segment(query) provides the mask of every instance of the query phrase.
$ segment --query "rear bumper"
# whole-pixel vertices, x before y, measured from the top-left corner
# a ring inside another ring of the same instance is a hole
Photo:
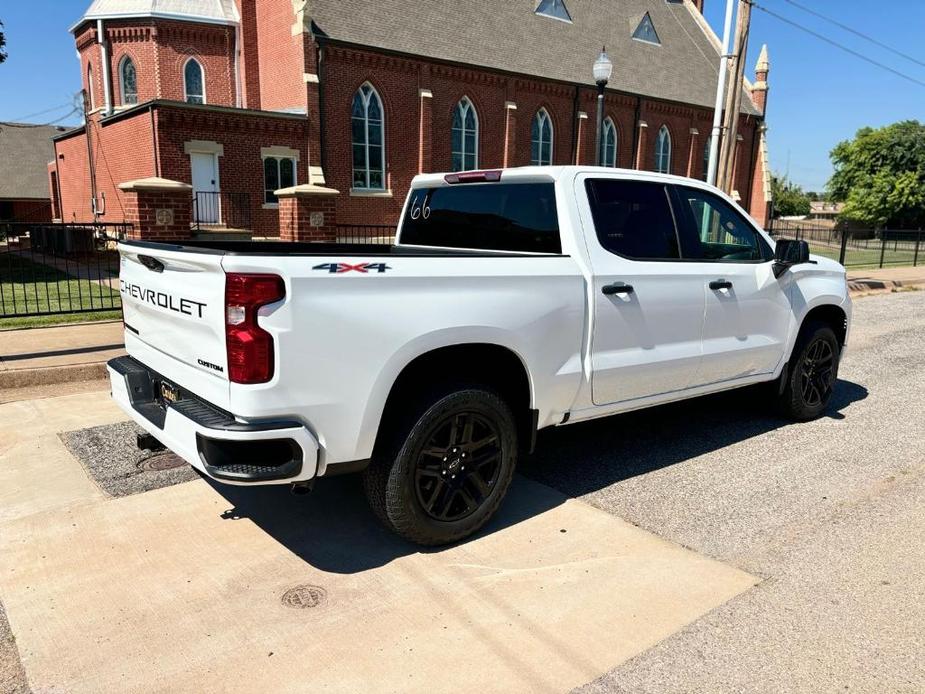
[[[228,484],[245,485],[278,484],[311,480],[317,475],[318,441],[301,422],[293,420],[268,420],[242,421],[170,382],[181,393],[178,401],[164,405],[158,395],[160,383],[168,381],[132,357],[120,357],[108,363],[113,398],[136,423],[205,475]]]

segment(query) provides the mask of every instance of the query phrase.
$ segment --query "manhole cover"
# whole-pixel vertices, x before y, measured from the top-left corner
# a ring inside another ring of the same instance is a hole
[[[165,452],[149,456],[138,463],[138,467],[144,471],[166,471],[184,466],[187,463],[181,458],[175,454],[169,452]]]
[[[321,587],[310,585],[300,585],[287,590],[283,595],[281,599],[282,604],[288,607],[296,609],[304,609],[317,607],[325,601],[327,596],[325,590]]]

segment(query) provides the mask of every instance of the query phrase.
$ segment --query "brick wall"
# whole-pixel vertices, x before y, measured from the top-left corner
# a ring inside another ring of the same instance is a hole
[[[115,109],[125,106],[122,90],[120,68],[123,60],[127,57],[133,61],[136,69],[137,103],[142,103],[159,97],[159,89],[156,36],[157,30],[153,23],[107,23],[106,28],[110,49],[110,57],[112,68],[112,77],[113,102]]]
[[[578,110],[587,113],[576,139],[576,89],[570,86],[386,55],[344,47],[324,47],[324,161],[327,184],[343,193],[338,199],[338,220],[346,224],[396,224],[411,180],[423,166],[430,171],[448,171],[451,167],[451,134],[453,110],[464,95],[476,106],[479,120],[479,168],[503,167],[508,101],[516,104],[510,166],[530,165],[533,120],[539,108],[545,108],[554,123],[553,164],[575,164],[576,145],[580,164],[592,164],[596,161],[595,150],[597,96],[594,87],[578,90]],[[639,119],[647,124],[640,169],[655,170],[655,140],[662,126],[668,127],[672,142],[671,174],[704,178],[704,148],[712,126],[712,112],[704,108],[641,99]],[[355,91],[367,81],[374,86],[382,100],[385,114],[386,170],[391,197],[351,195],[352,169],[350,108]],[[636,97],[609,93],[605,97],[605,116],[612,117],[618,132],[618,167],[635,168]],[[751,184],[751,160],[756,121],[743,115],[739,131],[742,137],[735,187],[747,205]],[[433,95],[424,101],[424,117],[430,126],[421,128],[422,106],[421,89]]]
[[[23,199],[24,200],[0,199],[0,221],[14,221],[47,222],[52,220],[52,206],[50,200]]]
[[[123,192],[118,189],[118,184],[125,181],[156,176],[154,140],[150,117],[146,110],[133,117],[119,119],[101,124],[99,114],[92,115],[89,121],[90,140],[95,163],[97,189],[101,200],[105,196],[105,213],[101,220],[109,222],[122,222],[125,218]],[[92,221],[91,191],[86,134],[78,134],[56,141],[56,157],[61,197],[61,217],[63,221]]]
[[[260,79],[260,108],[267,110],[304,110],[306,106],[303,61],[303,33],[293,35],[292,28],[296,19],[291,0],[254,0],[257,30],[257,43]]]
[[[181,101],[185,100],[184,87],[184,67],[189,58],[195,58],[203,67],[205,79],[206,103],[229,106],[235,106],[234,51],[234,31],[233,27],[207,25],[173,21],[156,22],[157,72],[159,80],[159,98]]]
[[[219,157],[220,190],[230,193],[248,193],[251,205],[252,229],[257,236],[275,236],[279,234],[279,217],[277,208],[264,205],[264,172],[261,148],[282,147],[298,150],[299,154],[296,170],[297,183],[305,183],[308,179],[308,155],[307,124],[304,118],[255,114],[247,112],[223,113],[164,106],[157,109],[156,114],[160,177],[187,183],[192,183],[191,160],[184,144],[193,140],[213,141],[223,146],[224,155]]]

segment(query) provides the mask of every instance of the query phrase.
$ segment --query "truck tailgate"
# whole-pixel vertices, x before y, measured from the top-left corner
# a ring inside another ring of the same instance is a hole
[[[121,245],[120,288],[126,332],[126,347],[130,354],[168,378],[206,398],[212,397],[216,405],[225,405],[228,389],[224,304],[225,280],[221,255]]]

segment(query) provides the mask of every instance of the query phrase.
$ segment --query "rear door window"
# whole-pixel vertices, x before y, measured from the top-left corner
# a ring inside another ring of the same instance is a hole
[[[678,260],[680,256],[678,237],[666,187],[662,184],[606,178],[586,180],[586,189],[598,240],[606,250],[623,257],[636,260]]]
[[[495,183],[454,185],[413,190],[409,199],[402,224],[400,239],[402,244],[407,244],[454,248],[561,254],[561,246],[554,183]]]

